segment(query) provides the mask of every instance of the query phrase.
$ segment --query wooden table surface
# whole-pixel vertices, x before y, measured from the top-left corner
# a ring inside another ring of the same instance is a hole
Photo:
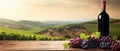
[[[63,43],[66,41],[0,41],[0,51],[3,50],[15,50],[13,51],[22,50],[29,50],[27,51],[31,50],[35,51],[33,50],[74,50],[87,51],[109,51],[111,50],[106,50],[98,49],[94,48],[96,49],[83,50],[85,49],[70,49],[72,48],[68,49],[64,49]]]

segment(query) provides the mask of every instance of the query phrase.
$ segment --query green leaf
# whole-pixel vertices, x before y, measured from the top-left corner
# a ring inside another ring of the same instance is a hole
[[[81,39],[86,40],[88,39],[88,37],[85,33],[81,33],[80,36]]]
[[[68,43],[67,41],[63,43],[63,45],[65,49],[69,48],[69,41]]]
[[[86,37],[85,33],[81,33],[80,36],[81,39],[84,39],[85,35]]]
[[[117,40],[118,39],[117,36],[113,36],[112,38],[113,40]]]
[[[95,32],[95,38],[100,38],[100,32]]]
[[[96,33],[93,33],[90,35],[96,38],[100,38],[100,32],[94,32]]]
[[[86,36],[85,35],[84,40],[87,40],[88,38],[88,36]]]

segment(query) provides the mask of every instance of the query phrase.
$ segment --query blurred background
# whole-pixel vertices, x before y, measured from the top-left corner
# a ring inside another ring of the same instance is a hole
[[[101,11],[101,0],[0,0],[0,40],[63,40],[78,36],[82,32],[86,32],[84,33],[89,34],[97,31],[97,19],[98,15]],[[120,0],[107,0],[107,12],[109,15],[111,19],[110,20],[110,35],[113,36],[117,36],[119,40],[120,38],[120,29],[119,31],[120,25],[120,13],[119,15],[120,7]]]
[[[38,20],[36,21],[51,20],[65,20],[63,21],[70,20],[84,20],[82,21],[87,20],[91,20],[96,19],[98,15],[101,11],[101,0],[0,0],[0,16],[1,18],[5,18],[15,20],[36,20],[34,21]],[[107,11],[109,14],[111,18],[118,18],[116,19],[120,18],[119,15],[120,17],[119,11],[120,7],[119,4],[120,6],[120,1],[118,0],[107,0]]]

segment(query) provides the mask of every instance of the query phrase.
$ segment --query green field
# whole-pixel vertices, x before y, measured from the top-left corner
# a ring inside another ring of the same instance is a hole
[[[39,34],[35,34],[36,31],[41,31],[41,29],[36,29],[26,30],[22,30],[12,29],[10,28],[0,27],[0,40],[39,40],[37,41],[42,40],[64,40],[64,38],[56,37],[48,36],[44,36]]]
[[[110,35],[113,36],[117,36],[119,40],[120,38],[120,24],[112,24],[111,22],[110,27]],[[97,22],[96,24],[92,24],[86,23],[85,25],[84,23],[84,28],[85,26],[87,30],[92,33],[92,32],[96,32],[98,29],[97,30],[98,26],[97,28]]]
[[[0,40],[63,40],[71,38],[71,36],[78,36],[80,33],[77,34],[76,31],[80,31],[80,30],[84,29],[92,33],[95,32],[97,32],[97,20],[90,21],[86,22],[78,23],[79,22],[75,23],[65,22],[66,23],[61,22],[61,24],[59,21],[59,25],[57,22],[48,23],[29,21],[15,21],[4,19],[0,19]],[[110,19],[110,35],[113,36],[117,36],[120,41],[120,29],[119,31],[120,27],[120,20],[118,19]],[[47,35],[49,34],[46,35],[43,33],[40,32],[46,32],[51,34]],[[58,36],[53,36],[55,35],[60,35]],[[52,31],[49,31],[50,28]]]

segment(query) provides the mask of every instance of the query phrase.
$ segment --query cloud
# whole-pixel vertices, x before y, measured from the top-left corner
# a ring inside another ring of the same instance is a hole
[[[58,7],[64,4],[65,3],[63,3],[59,0],[42,0],[39,2],[43,4],[40,5],[51,7]]]
[[[86,9],[84,8],[91,9],[99,9],[101,6],[101,0],[66,0],[66,2],[69,2],[74,3],[76,4],[71,6],[71,7],[82,8]],[[107,9],[111,10],[109,9],[118,10],[120,9],[120,0],[107,0],[107,6],[108,8]]]
[[[77,8],[82,9],[89,9],[91,7],[89,5],[85,5],[73,4],[67,4],[63,6],[66,8],[76,8],[79,9]]]
[[[102,1],[100,0],[68,0],[66,1],[76,2],[74,3],[78,3],[81,4],[79,3],[84,2],[84,4],[89,4],[87,3],[93,4],[100,5],[98,4]],[[107,0],[107,2],[108,4],[120,7],[119,4],[120,6],[120,0]]]
[[[26,2],[28,5],[41,7],[58,7],[64,4],[65,3],[63,3],[59,0],[26,0]]]
[[[97,16],[101,10],[101,0],[10,0],[10,3],[8,0],[2,1],[4,0],[0,0],[0,17],[1,17],[5,18],[4,17],[16,20],[16,19],[19,20],[25,19],[34,20],[74,20],[89,19],[96,19],[97,17]],[[120,3],[120,0],[107,0],[107,11],[111,18],[120,18],[119,16],[120,16],[119,12],[120,6],[119,7]]]
[[[33,6],[37,5],[37,7],[55,7],[68,8],[77,8],[86,9],[90,8],[90,6],[85,4],[80,4],[72,2],[70,2],[66,0],[34,0],[37,2],[32,3],[28,3],[31,5],[35,5]],[[32,2],[33,2],[33,1],[32,0]],[[80,1],[80,3],[81,3],[81,2]]]

